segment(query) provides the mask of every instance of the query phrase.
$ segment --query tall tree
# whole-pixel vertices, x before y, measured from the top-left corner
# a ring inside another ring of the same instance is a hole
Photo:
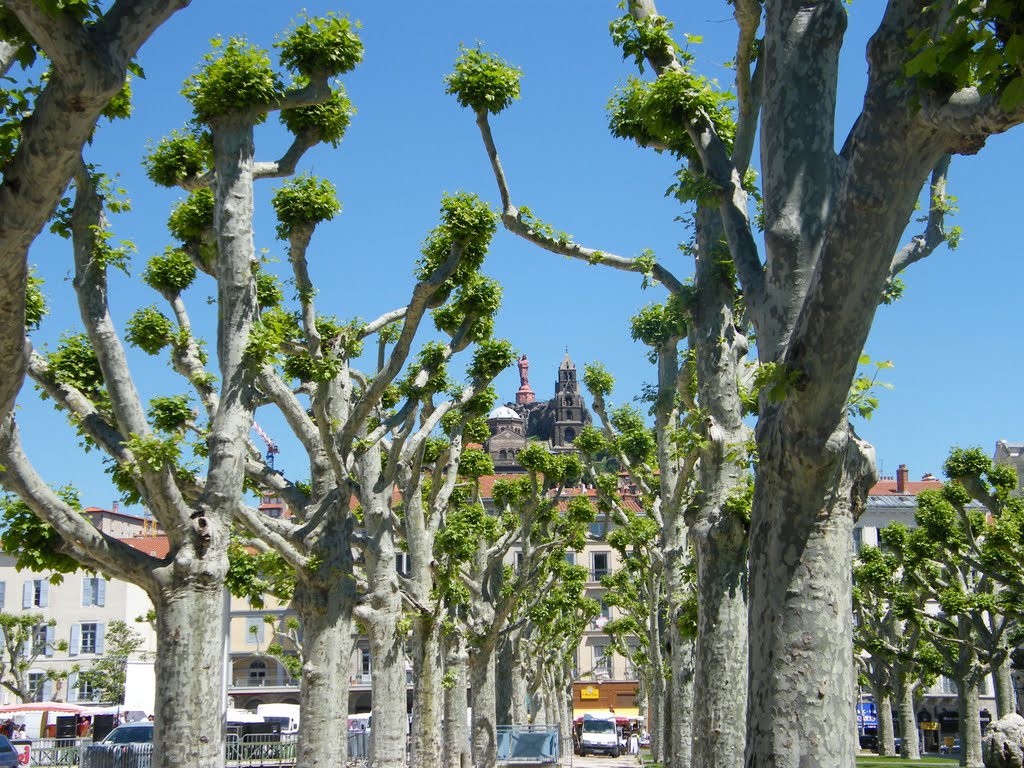
[[[33,89],[7,88],[2,92],[5,105],[5,135],[0,186],[0,324],[0,353],[8,362],[0,373],[0,418],[8,415],[27,369],[24,341],[26,310],[25,298],[29,280],[27,257],[29,247],[48,220],[76,171],[81,149],[90,140],[100,115],[125,116],[130,103],[125,83],[137,51],[172,14],[188,5],[190,0],[148,0],[112,3],[105,14],[95,2],[40,3],[33,0],[10,0],[0,11],[0,71],[6,76],[17,61],[26,66],[41,52],[47,63],[43,86],[32,99]]]
[[[2,641],[0,648],[0,684],[23,702],[29,702],[44,699],[44,687],[59,678],[52,674],[43,676],[37,681],[30,680],[29,673],[38,658],[52,656],[55,650],[67,650],[66,642],[56,641],[54,634],[56,619],[47,619],[41,614],[16,614],[0,613],[0,630]]]
[[[77,680],[88,682],[99,695],[99,701],[115,704],[124,704],[125,685],[127,674],[127,664],[144,642],[142,635],[134,630],[125,621],[115,620],[109,623],[106,629],[104,653],[102,657],[94,661],[88,669],[80,671]]]
[[[910,215],[931,173],[939,189],[947,153],[976,153],[987,137],[1024,121],[1019,52],[1010,34],[1015,22],[1011,6],[890,3],[868,48],[869,76],[863,107],[846,142],[837,142],[835,122],[839,57],[847,13],[839,1],[742,3],[734,5],[740,34],[736,57],[738,121],[724,107],[723,94],[693,72],[693,62],[669,36],[670,25],[648,0],[629,0],[624,49],[656,70],[654,83],[632,82],[613,104],[613,130],[646,145],[689,154],[692,185],[718,218],[743,294],[745,314],[754,327],[761,366],[773,366],[773,386],[761,389],[757,435],[758,472],[751,512],[750,597],[750,672],[745,763],[749,766],[851,765],[855,750],[851,729],[843,727],[852,709],[849,539],[854,515],[874,477],[872,451],[849,426],[845,405],[865,339],[890,281],[909,265],[929,255],[944,238],[941,216],[931,218],[927,232],[898,247]],[[524,219],[509,201],[496,151],[488,144],[509,226],[535,232],[550,250],[559,244],[583,258],[607,263],[604,252],[580,249]],[[764,256],[757,249],[746,170],[757,134],[761,141]],[[469,102],[481,120],[486,104]]]
[[[167,559],[152,558],[99,532],[43,483],[20,448],[16,425],[8,418],[2,436],[3,469],[0,480],[58,532],[68,551],[83,564],[143,587],[156,610],[158,696],[155,765],[217,766],[223,759],[223,729],[213,727],[202,741],[185,735],[195,721],[222,722],[223,594],[231,520],[245,511],[241,502],[246,469],[247,439],[256,402],[261,336],[252,337],[266,283],[259,285],[253,238],[253,183],[257,178],[287,175],[305,150],[322,140],[334,140],[341,115],[329,78],[353,66],[350,26],[342,19],[326,20],[303,20],[279,44],[283,64],[293,72],[297,84],[286,89],[265,53],[238,39],[227,42],[186,85],[199,124],[210,128],[175,135],[159,144],[147,163],[150,177],[164,185],[182,184],[197,191],[171,215],[171,231],[185,246],[152,260],[145,279],[173,305],[176,324],[153,309],[139,313],[128,325],[127,338],[152,354],[170,344],[175,367],[188,379],[207,417],[197,423],[186,396],[157,398],[146,411],[137,391],[107,304],[107,269],[123,265],[129,254],[112,244],[104,209],[123,210],[104,179],[79,160],[73,209],[59,219],[73,239],[76,291],[87,336],[71,338],[50,356],[32,355],[29,370],[43,391],[67,412],[89,446],[99,448],[110,457],[112,474],[131,500],[145,503],[171,540]],[[193,331],[181,294],[194,281],[198,269],[217,280],[219,388]],[[295,138],[292,148],[280,162],[256,164],[253,130],[269,113],[282,110]],[[208,468],[203,480],[188,465],[186,437],[196,431],[202,441],[196,452]],[[301,220],[315,222],[326,215],[321,209]],[[326,114],[308,115],[315,105],[325,105]]]

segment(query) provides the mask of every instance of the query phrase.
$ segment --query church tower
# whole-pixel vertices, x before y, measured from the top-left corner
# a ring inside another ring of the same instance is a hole
[[[576,368],[567,351],[559,368],[554,397],[555,413],[555,423],[552,438],[552,449],[557,452],[573,450],[571,445],[584,426],[585,405],[579,391]]]

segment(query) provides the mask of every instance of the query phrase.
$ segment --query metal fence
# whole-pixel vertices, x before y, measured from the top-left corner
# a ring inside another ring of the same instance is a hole
[[[13,742],[17,752],[22,755],[27,746],[29,752],[30,766],[66,766],[77,765],[80,761],[80,756],[83,748],[92,743],[91,739],[69,738],[47,738],[28,741],[17,740]]]
[[[152,761],[153,745],[149,743],[134,743],[130,744],[95,744],[84,747],[81,752],[81,761],[80,768],[150,768]]]

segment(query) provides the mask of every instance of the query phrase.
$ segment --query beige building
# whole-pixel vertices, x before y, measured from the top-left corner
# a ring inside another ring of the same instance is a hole
[[[142,636],[143,643],[133,661],[151,665],[156,648],[155,634],[149,622],[136,622],[137,618],[145,616],[153,609],[147,595],[138,587],[119,581],[106,579],[103,575],[80,572],[64,575],[57,584],[50,581],[51,574],[16,570],[13,556],[0,553],[0,610],[11,615],[39,615],[41,619],[28,658],[31,662],[28,674],[36,700],[97,703],[98,692],[79,679],[76,669],[86,670],[105,653],[107,630],[113,620],[123,621]],[[90,507],[86,512],[102,530],[137,535],[147,528],[145,519]],[[18,703],[12,692],[2,688],[0,699],[4,704]],[[143,544],[152,540],[142,537]]]

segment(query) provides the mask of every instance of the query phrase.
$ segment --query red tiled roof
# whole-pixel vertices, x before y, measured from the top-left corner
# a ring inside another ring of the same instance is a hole
[[[902,492],[898,490],[896,478],[885,478],[876,483],[869,491],[869,496],[915,496],[925,490],[940,490],[943,485],[942,481],[935,479],[930,479],[918,481],[907,481]]]
[[[169,553],[169,540],[167,536],[150,536],[146,537],[137,537],[121,539],[122,542],[144,553],[157,558],[164,559]]]

